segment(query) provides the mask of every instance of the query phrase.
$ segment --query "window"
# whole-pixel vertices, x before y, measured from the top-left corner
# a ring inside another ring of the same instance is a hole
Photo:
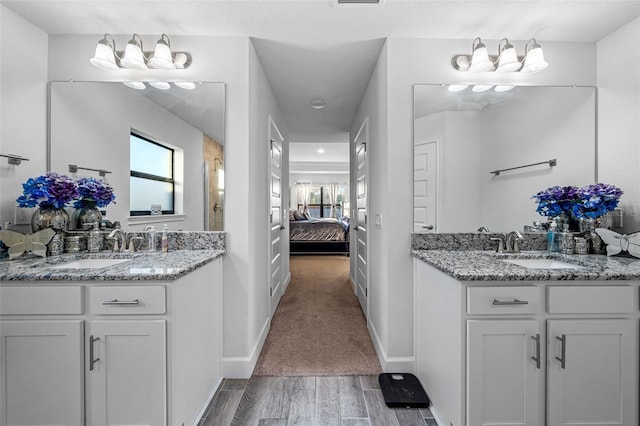
[[[316,186],[309,188],[309,202],[308,207],[310,216],[315,218],[330,217],[331,205],[329,202],[329,186]],[[346,196],[346,185],[338,185],[337,198],[335,204],[336,214],[338,218],[344,216],[343,207]],[[302,210],[304,204],[298,203],[298,209]]]
[[[158,143],[146,137],[131,133],[130,138],[130,216],[151,215],[151,205],[161,205],[162,214],[174,214],[175,189],[174,178],[174,150]]]

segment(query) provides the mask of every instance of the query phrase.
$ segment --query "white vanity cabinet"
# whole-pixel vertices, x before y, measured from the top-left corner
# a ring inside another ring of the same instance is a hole
[[[514,425],[621,425],[636,426],[638,422],[638,324],[640,317],[638,310],[638,283],[632,281],[604,282],[530,281],[496,282],[459,281],[419,260],[415,260],[415,322],[416,372],[433,404],[433,410],[444,426]]]
[[[195,423],[221,381],[221,259],[218,258],[173,281],[160,281],[6,282],[0,284],[0,376],[1,426],[26,425],[85,425],[89,426],[116,425],[191,425]]]

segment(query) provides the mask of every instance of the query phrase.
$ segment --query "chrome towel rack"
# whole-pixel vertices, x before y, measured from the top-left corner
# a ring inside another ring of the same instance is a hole
[[[557,159],[554,158],[549,160],[530,164],[515,167],[491,171],[490,174],[494,174],[494,176],[499,176],[502,172],[514,170],[524,168],[540,165],[544,164],[548,164],[551,168],[557,165]]]
[[[20,165],[22,161],[29,161],[29,159],[18,155],[10,154],[0,154],[0,157],[4,157],[8,159],[8,164],[16,165]]]
[[[110,171],[102,169],[98,169],[83,167],[77,165],[71,164],[69,164],[69,172],[72,173],[77,173],[78,170],[82,170],[93,171],[98,172],[99,176],[104,177],[109,173],[113,173]]]

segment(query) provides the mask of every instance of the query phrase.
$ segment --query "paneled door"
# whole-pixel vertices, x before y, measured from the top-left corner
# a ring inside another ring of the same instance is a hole
[[[437,173],[437,154],[438,140],[427,140],[429,141],[416,142],[414,146],[414,211],[413,215],[414,221],[414,232],[423,233],[436,231]]]
[[[368,271],[367,267],[368,257],[368,251],[367,242],[368,238],[367,183],[367,146],[368,122],[366,119],[355,138],[356,168],[356,216],[355,220],[356,240],[356,293],[365,317],[368,313],[367,303],[368,295]]]
[[[282,295],[283,289],[282,247],[283,243],[283,231],[286,229],[283,223],[282,168],[283,150],[283,145],[284,139],[273,119],[269,115],[269,147],[270,151],[269,172],[269,182],[270,204],[269,218],[270,240],[270,277],[269,284],[270,306],[271,317],[273,316]]]

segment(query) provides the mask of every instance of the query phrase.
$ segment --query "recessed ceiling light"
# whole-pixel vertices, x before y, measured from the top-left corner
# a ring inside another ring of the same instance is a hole
[[[317,98],[319,99],[314,99],[310,102],[311,106],[315,109],[322,109],[326,107],[326,105],[325,100]]]
[[[322,154],[326,151],[322,148],[320,148],[316,151],[320,154]]]
[[[144,83],[139,81],[125,81],[122,83],[128,87],[138,90],[144,90],[146,87]]]

